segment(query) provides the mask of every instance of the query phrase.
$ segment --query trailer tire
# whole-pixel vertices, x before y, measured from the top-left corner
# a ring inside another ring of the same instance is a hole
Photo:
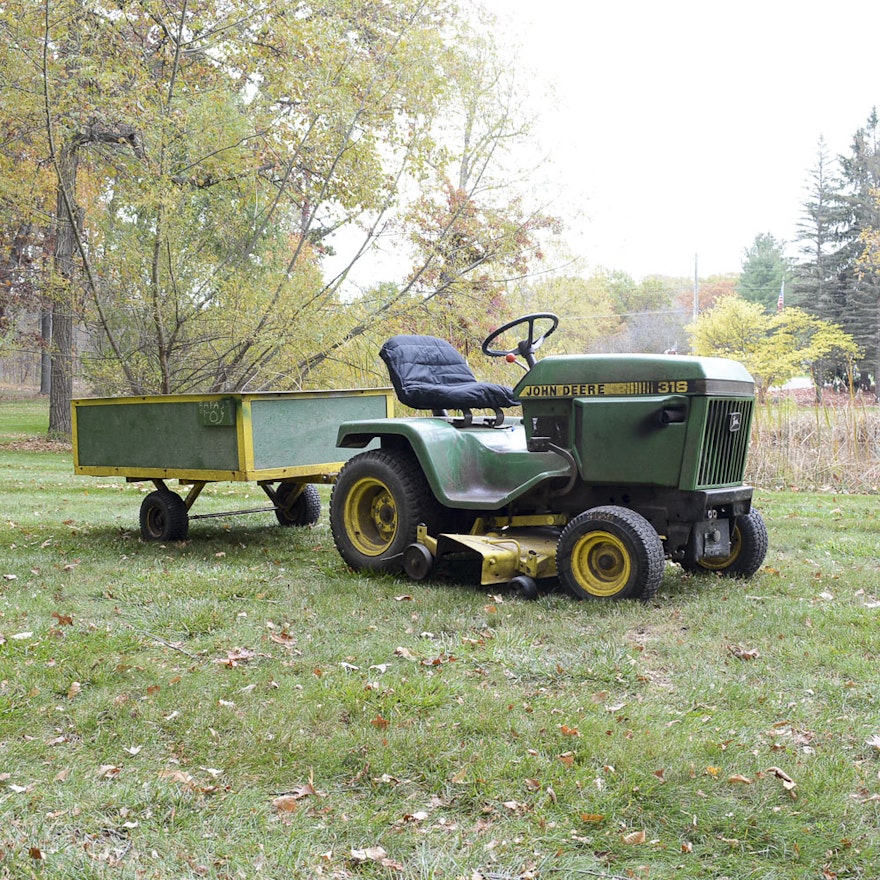
[[[142,538],[146,541],[172,541],[185,540],[188,534],[189,519],[186,504],[178,494],[165,490],[158,490],[150,493],[144,498],[140,510],[140,528]]]
[[[769,542],[768,533],[762,515],[755,509],[751,509],[749,513],[736,518],[731,537],[731,553],[726,557],[717,559],[687,560],[681,565],[686,571],[694,573],[716,573],[727,577],[746,579],[752,577],[763,565]]]
[[[378,449],[362,453],[349,460],[341,471],[333,489],[330,504],[330,524],[335,544],[344,561],[353,569],[383,572],[400,572],[403,567],[403,554],[407,547],[415,542],[417,527],[424,523],[430,529],[438,525],[443,509],[436,500],[415,456],[407,450]]]
[[[648,600],[657,592],[664,573],[665,557],[661,540],[649,522],[635,511],[620,506],[602,506],[585,511],[570,521],[560,535],[557,547],[557,568],[561,582],[578,599],[636,598]]]
[[[316,524],[320,518],[321,508],[320,496],[317,487],[311,484],[301,484],[293,482],[281,482],[275,490],[275,514],[279,524],[284,527],[304,527]]]

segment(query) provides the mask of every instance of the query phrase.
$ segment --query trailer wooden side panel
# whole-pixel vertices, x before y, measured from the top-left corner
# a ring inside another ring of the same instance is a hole
[[[320,392],[248,393],[74,399],[73,404],[73,444],[75,473],[86,475],[113,475],[136,479],[177,479],[186,481],[279,480],[294,478],[319,482],[348,459],[353,451],[335,448],[338,424],[352,419],[383,418],[393,415],[393,395],[387,388]]]

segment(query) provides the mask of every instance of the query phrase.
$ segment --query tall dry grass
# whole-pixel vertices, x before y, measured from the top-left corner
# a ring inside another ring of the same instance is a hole
[[[798,488],[806,490],[830,489],[841,492],[874,493],[880,491],[880,407],[874,398],[851,395],[826,395],[823,402],[806,403],[794,397],[779,397],[759,405],[756,410],[747,474],[747,481],[762,488]]]

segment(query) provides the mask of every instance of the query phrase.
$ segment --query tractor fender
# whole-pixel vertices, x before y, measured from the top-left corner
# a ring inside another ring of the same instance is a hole
[[[339,427],[336,446],[343,448],[363,448],[377,438],[386,447],[403,441],[412,449],[435,496],[444,506],[461,509],[484,510],[500,509],[546,480],[571,477],[573,464],[567,457],[552,450],[531,453],[527,448],[524,426],[518,422],[498,428],[486,427],[459,428],[440,418],[404,418],[398,419],[346,422]]]

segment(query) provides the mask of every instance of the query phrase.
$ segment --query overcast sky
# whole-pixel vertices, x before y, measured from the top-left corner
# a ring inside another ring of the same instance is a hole
[[[540,131],[549,163],[543,172],[559,195],[550,209],[568,221],[570,243],[583,261],[581,273],[600,266],[628,271],[638,278],[651,273],[692,276],[696,254],[700,276],[740,270],[744,250],[759,233],[768,232],[780,239],[792,240],[821,134],[833,157],[848,150],[853,135],[880,101],[880,5],[874,0],[841,0],[833,4],[780,0],[745,0],[724,4],[675,0],[484,0],[520,44],[523,73],[556,87],[556,98],[543,103]]]

